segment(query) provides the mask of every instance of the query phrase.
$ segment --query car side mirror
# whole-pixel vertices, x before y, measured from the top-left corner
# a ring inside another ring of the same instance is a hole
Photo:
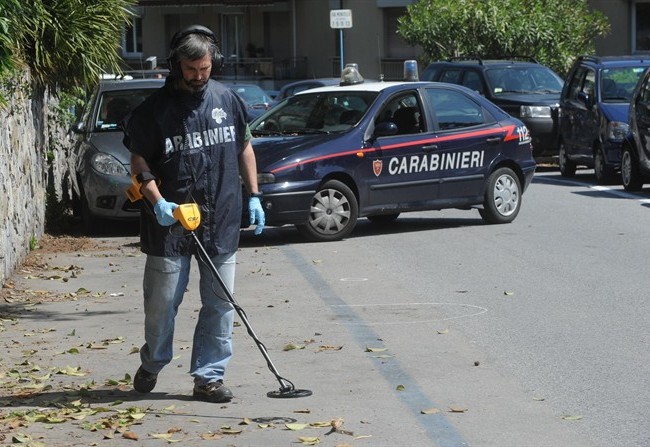
[[[379,137],[396,135],[398,133],[398,129],[396,125],[392,122],[382,122],[377,124],[375,128],[375,136]]]
[[[584,104],[588,108],[592,106],[591,96],[583,92],[579,92],[577,96],[578,100]]]
[[[85,126],[83,122],[75,122],[70,128],[70,129],[73,133],[80,134],[84,132],[85,128]]]

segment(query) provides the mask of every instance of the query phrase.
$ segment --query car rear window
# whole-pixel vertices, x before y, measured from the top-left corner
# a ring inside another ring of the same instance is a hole
[[[119,124],[129,112],[135,108],[158,88],[148,88],[146,89],[123,90],[115,91],[107,91],[102,94],[99,100],[97,115],[94,127],[96,131],[104,131],[119,130]]]
[[[548,68],[543,66],[532,66],[528,67],[514,67],[492,68],[486,71],[487,81],[492,92],[496,95],[512,93],[560,93],[563,86],[563,82],[561,78]]]

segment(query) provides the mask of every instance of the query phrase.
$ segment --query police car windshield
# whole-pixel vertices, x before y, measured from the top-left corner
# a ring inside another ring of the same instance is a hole
[[[537,66],[515,67],[509,67],[493,68],[486,71],[487,81],[493,94],[497,95],[513,93],[540,94],[558,94],[562,91],[563,82],[561,78],[548,68],[543,66]]]
[[[293,96],[281,103],[269,113],[253,123],[251,129],[254,135],[265,135],[276,134],[289,135],[323,133],[337,133],[346,131],[352,127],[357,125],[379,93],[377,92],[341,90],[337,91],[314,93],[306,93]]]

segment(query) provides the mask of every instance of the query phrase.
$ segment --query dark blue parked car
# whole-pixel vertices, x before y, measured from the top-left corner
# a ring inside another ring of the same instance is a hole
[[[628,113],[629,132],[622,146],[621,165],[621,180],[626,191],[638,191],[642,189],[644,184],[650,182],[650,67],[645,69],[633,93]]]
[[[523,194],[533,177],[536,165],[532,155],[530,135],[525,125],[476,93],[462,86],[429,82],[365,82],[356,85],[323,87],[301,92],[279,103],[251,124],[259,178],[268,225],[294,224],[309,240],[332,241],[348,236],[361,216],[379,222],[391,222],[402,212],[476,207],[487,223],[508,223],[515,219],[521,207]]]
[[[561,174],[567,177],[575,175],[577,166],[581,165],[594,168],[597,183],[610,183],[615,177],[620,169],[622,143],[629,130],[628,121],[628,110],[633,92],[639,78],[645,67],[650,66],[650,58],[639,56],[611,56],[607,57],[581,56],[575,61],[563,88],[560,103],[560,124],[559,163]]]

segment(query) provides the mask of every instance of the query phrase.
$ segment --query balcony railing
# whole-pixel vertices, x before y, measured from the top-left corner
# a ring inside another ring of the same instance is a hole
[[[302,79],[306,77],[307,69],[307,57],[302,58],[288,58],[280,60],[276,60],[273,58],[241,58],[234,60],[230,59],[225,61],[222,71],[219,77],[224,79],[245,80],[258,81],[268,79]]]

